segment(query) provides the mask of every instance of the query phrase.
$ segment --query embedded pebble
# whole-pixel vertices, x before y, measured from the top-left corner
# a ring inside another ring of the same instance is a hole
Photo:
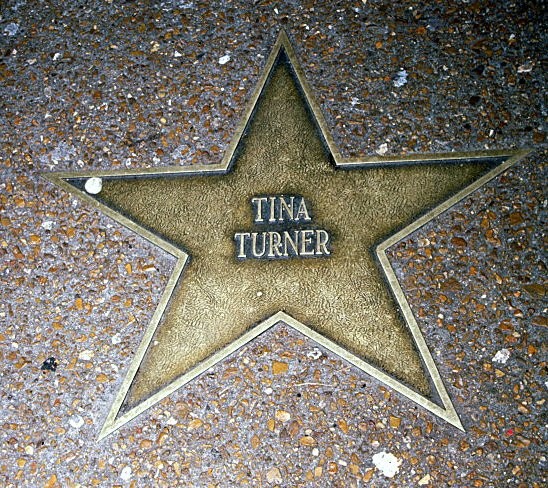
[[[504,364],[507,362],[510,357],[511,353],[508,349],[502,349],[498,351],[492,359],[493,362]]]
[[[230,55],[225,55],[221,57],[220,56],[219,61],[218,59],[219,64],[223,65],[229,62],[231,59]]]
[[[275,417],[278,421],[285,422],[289,421],[291,417],[291,415],[289,412],[282,410],[278,410],[275,415]]]
[[[379,155],[385,155],[388,151],[388,144],[386,143],[384,143],[379,146],[379,147],[375,152]]]
[[[57,359],[53,357],[48,357],[43,363],[41,367],[41,370],[45,372],[45,371],[49,371],[54,372],[56,371],[59,363],[58,363]]]
[[[318,348],[314,348],[314,349],[310,351],[307,353],[307,357],[317,360],[318,359],[322,356],[322,353],[320,349]]]
[[[79,359],[81,360],[88,361],[92,359],[94,355],[94,352],[89,350],[85,350],[81,352],[80,352],[78,356]]]
[[[54,223],[53,221],[44,221],[43,223],[42,221],[41,227],[45,229],[46,230],[50,231],[53,229]]]
[[[127,481],[131,478],[132,472],[132,470],[130,466],[126,466],[121,470],[120,477],[121,479],[125,481]]]
[[[431,476],[432,475],[428,474],[424,476],[418,481],[418,485],[420,486],[424,486],[429,484],[431,480]]]
[[[73,427],[77,429],[84,425],[84,419],[79,415],[72,415],[69,420],[69,424]]]
[[[404,86],[407,82],[407,78],[408,74],[407,74],[406,70],[400,70],[393,78],[393,83],[395,87],[399,87]]]
[[[275,467],[269,470],[266,475],[266,479],[268,483],[272,484],[277,483],[282,483],[282,476],[280,471],[279,468]]]
[[[11,22],[13,23],[8,23],[4,28],[4,33],[9,36],[11,37],[16,35],[19,29],[19,25],[15,23]]]
[[[85,185],[85,190],[90,194],[95,195],[100,193],[102,189],[102,179],[98,177],[91,177],[86,180]]]
[[[391,478],[397,474],[403,461],[392,454],[382,451],[373,456],[372,460],[377,469],[381,471],[384,476]]]

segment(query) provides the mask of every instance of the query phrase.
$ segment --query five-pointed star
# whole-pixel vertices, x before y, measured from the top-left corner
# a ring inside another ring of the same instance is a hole
[[[281,33],[241,125],[221,164],[215,166],[185,167],[103,173],[60,173],[49,177],[178,258],[172,276],[103,427],[100,437],[107,435],[279,321],[280,319],[457,427],[463,428],[386,256],[385,249],[436,216],[523,156],[524,152],[493,152],[407,156],[403,158],[378,157],[359,160],[344,160],[335,147],[286,37]],[[276,260],[238,259],[236,232],[278,230],[255,222],[252,198],[266,195],[295,195],[305,198],[311,217],[307,227],[329,231],[331,255],[320,258],[293,258]],[[102,177],[103,187],[98,195],[89,195],[83,187],[89,177]]]

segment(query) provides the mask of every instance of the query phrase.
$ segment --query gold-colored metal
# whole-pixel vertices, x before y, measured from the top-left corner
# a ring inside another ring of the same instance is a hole
[[[345,160],[337,150],[287,37],[281,32],[238,129],[220,164],[103,172],[47,174],[47,178],[96,207],[177,258],[175,268],[99,435],[103,438],[280,321],[286,323],[456,427],[463,428],[385,252],[388,248],[437,216],[527,154],[527,150],[412,155],[396,158],[380,156]],[[239,245],[238,233],[282,232],[286,223],[261,222],[252,199],[290,197],[306,206],[298,218],[287,218],[300,237],[315,236],[319,241],[296,256],[282,256],[278,259],[247,259]],[[98,195],[90,195],[82,187],[89,177],[102,177],[104,187]]]

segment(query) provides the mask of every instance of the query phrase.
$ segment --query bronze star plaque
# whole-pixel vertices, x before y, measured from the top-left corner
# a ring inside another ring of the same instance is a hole
[[[284,322],[458,428],[463,428],[415,319],[384,251],[453,205],[525,155],[527,151],[507,151],[416,155],[343,159],[334,144],[288,40],[283,32],[279,37],[241,123],[223,159],[218,165],[174,167],[145,170],[83,173],[55,173],[47,177],[98,208],[177,258],[177,263],[99,436],[103,438],[277,323]]]

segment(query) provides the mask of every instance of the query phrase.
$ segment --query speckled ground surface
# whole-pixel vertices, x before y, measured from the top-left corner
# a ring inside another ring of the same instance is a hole
[[[545,39],[540,2],[397,2],[275,2],[100,1],[50,2],[5,0],[0,7],[0,421],[0,483],[4,486],[214,486],[347,487],[376,486],[539,487],[545,484],[546,341],[544,233],[546,223],[545,122],[543,59]],[[96,437],[174,263],[160,251],[39,177],[42,171],[156,166],[219,161],[281,27],[287,31],[337,142],[344,155],[532,147],[532,155],[392,250],[391,259],[467,432],[459,432],[282,324],[98,444]],[[400,469],[390,478],[372,460],[381,451],[393,455]],[[56,358],[56,371],[40,370],[49,357]]]

